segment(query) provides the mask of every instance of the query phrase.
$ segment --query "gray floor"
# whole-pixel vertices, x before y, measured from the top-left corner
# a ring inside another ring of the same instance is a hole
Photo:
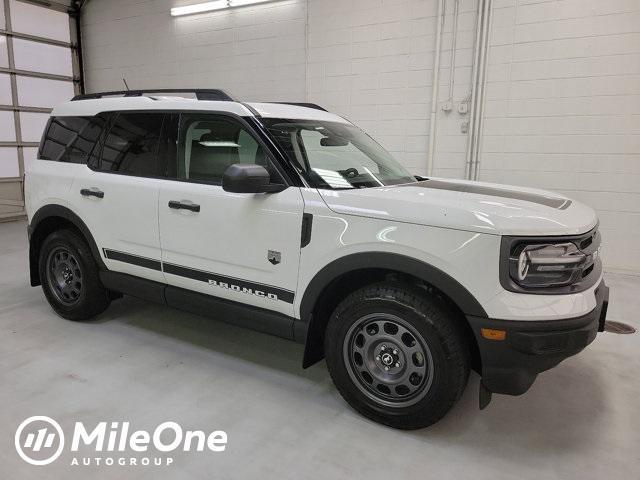
[[[474,375],[459,405],[437,426],[418,432],[399,432],[375,424],[352,412],[335,391],[322,363],[305,371],[300,368],[302,347],[293,343],[127,297],[114,303],[96,322],[72,323],[55,316],[38,288],[28,287],[25,223],[0,223],[0,477],[5,478],[115,478],[286,478],[357,478],[380,479],[437,478],[511,479],[518,478],[640,479],[640,335],[601,334],[587,350],[540,377],[525,397],[495,396],[487,411],[477,410],[478,377]],[[28,465],[17,456],[13,443],[16,426],[30,415],[46,415],[57,419],[68,433],[76,420],[91,426],[100,421],[130,421],[134,429],[151,429],[163,421],[176,420],[187,430],[227,430],[229,447],[225,453],[174,453],[171,467],[69,467],[72,455],[66,452],[54,464],[40,468]],[[611,291],[610,318],[639,326],[640,276],[607,275]]]

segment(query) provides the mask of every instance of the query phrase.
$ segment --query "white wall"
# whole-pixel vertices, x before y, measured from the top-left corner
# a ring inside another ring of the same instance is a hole
[[[240,98],[248,100],[305,100],[305,43],[306,3],[299,0],[291,0],[194,16],[170,17],[170,7],[189,3],[188,1],[168,0],[139,1],[125,0],[88,1],[82,18],[86,82],[90,91],[125,88],[121,78],[126,78],[130,88],[159,87],[196,87],[225,88]]]
[[[532,186],[558,191],[598,209],[604,240],[603,253],[607,267],[640,271],[640,0],[563,0],[559,1],[521,0],[494,0],[495,5],[489,59],[490,63],[480,173],[481,180]]]
[[[124,75],[131,87],[221,87],[246,100],[313,101],[345,116],[366,129],[415,173],[426,173],[437,0],[291,0],[173,19],[169,14],[170,7],[193,3],[197,0],[105,0],[87,2],[83,19],[85,67],[88,91],[121,89]],[[494,0],[483,142],[480,159],[480,179],[559,190],[598,209],[605,238],[604,256],[608,268],[640,271],[640,183],[640,0]],[[440,108],[448,95],[453,0],[447,0],[441,66],[434,175],[463,177],[466,140],[460,126],[469,117],[455,111],[469,93],[477,0],[460,0],[453,112],[443,112]]]

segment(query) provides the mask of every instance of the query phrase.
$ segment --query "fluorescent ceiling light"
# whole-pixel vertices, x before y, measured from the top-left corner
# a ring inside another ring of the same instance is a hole
[[[217,0],[215,1],[202,3],[180,7],[171,8],[171,15],[176,16],[185,15],[210,11],[223,9],[228,8],[228,0]]]
[[[231,7],[242,6],[259,3],[263,3],[271,0],[229,0],[229,6]]]
[[[230,141],[208,141],[204,140],[206,141],[199,141],[198,143],[203,146],[210,147],[221,147],[238,148],[241,146],[240,145],[234,142]]]
[[[274,0],[217,0],[208,2],[178,7],[171,8],[171,16],[177,16],[186,15],[230,8],[268,2]]]

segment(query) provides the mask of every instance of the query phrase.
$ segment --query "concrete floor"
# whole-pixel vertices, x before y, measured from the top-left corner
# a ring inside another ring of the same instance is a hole
[[[411,478],[538,479],[542,478],[617,479],[640,478],[640,335],[601,334],[588,349],[541,376],[524,397],[495,396],[489,408],[481,413],[477,408],[478,376],[473,376],[461,401],[442,422],[431,428],[415,432],[396,431],[368,421],[351,410],[336,393],[323,363],[302,371],[300,345],[131,298],[116,301],[96,322],[76,323],[57,318],[46,302],[40,289],[28,286],[27,245],[24,221],[0,225],[0,477],[5,478],[146,478],[205,478],[228,479],[270,478],[302,479],[325,478],[407,479]],[[75,420],[92,427],[99,421],[130,421],[133,429],[150,429],[167,420],[177,420],[184,429],[225,430],[230,438],[225,453],[173,453],[174,464],[168,467],[70,467],[72,455],[67,451],[52,465],[41,467],[29,466],[18,457],[13,444],[16,426],[30,415],[47,415],[59,421],[69,438]],[[627,322],[639,329],[640,277],[609,274],[611,300],[609,319]]]

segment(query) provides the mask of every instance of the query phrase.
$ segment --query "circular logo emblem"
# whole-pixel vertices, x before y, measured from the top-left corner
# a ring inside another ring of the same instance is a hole
[[[393,362],[393,358],[391,354],[386,353],[384,354],[383,354],[381,358],[383,363],[388,366],[392,364]]]
[[[17,428],[15,436],[15,447],[17,452],[22,459],[28,463],[34,465],[46,465],[51,463],[57,459],[61,454],[64,446],[64,434],[59,424],[54,420],[46,416],[32,416],[23,421]]]

